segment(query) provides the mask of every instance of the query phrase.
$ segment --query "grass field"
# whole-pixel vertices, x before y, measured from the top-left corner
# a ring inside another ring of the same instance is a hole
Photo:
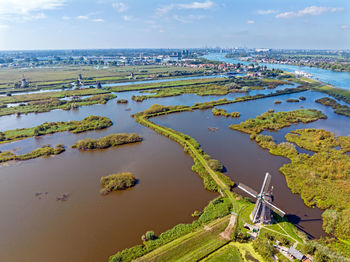
[[[257,254],[253,248],[251,243],[246,243],[230,242],[230,243],[218,250],[201,261],[206,262],[253,262],[264,261],[264,259],[258,254]]]

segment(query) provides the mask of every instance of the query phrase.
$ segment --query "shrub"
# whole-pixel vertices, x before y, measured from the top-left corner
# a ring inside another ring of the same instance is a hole
[[[125,172],[125,173],[114,174],[103,177],[100,180],[103,189],[100,190],[101,194],[105,195],[111,192],[112,191],[122,190],[135,186],[137,181],[135,177],[130,173],[129,172]]]

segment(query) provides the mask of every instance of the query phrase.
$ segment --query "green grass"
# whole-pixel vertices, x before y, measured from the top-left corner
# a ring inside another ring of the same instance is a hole
[[[214,222],[208,224],[206,228],[210,228],[212,230],[207,230],[203,227],[191,233],[177,239],[159,248],[136,260],[136,261],[140,262],[149,261],[196,261],[207,255],[209,253],[224,245],[228,241],[220,240],[219,234],[225,229],[227,225],[229,220],[229,216],[223,217],[225,218],[215,220]]]
[[[230,128],[236,130],[247,133],[253,135],[259,134],[264,130],[277,131],[292,124],[303,123],[307,123],[315,121],[319,119],[323,119],[327,118],[322,112],[312,109],[300,109],[295,111],[267,112],[262,114],[254,119],[249,119],[239,124],[231,125],[230,124]]]
[[[253,262],[266,261],[257,253],[256,253],[251,243],[246,243],[230,242],[230,243],[226,245],[212,254],[211,254],[206,258],[200,261],[207,262],[242,262]]]
[[[0,143],[6,143],[31,137],[61,132],[68,131],[75,133],[79,133],[88,131],[93,130],[97,130],[107,128],[113,124],[111,120],[107,117],[95,116],[89,116],[80,121],[54,122],[46,122],[38,126],[33,127],[29,128],[24,128],[12,130],[8,130],[4,132],[0,132]]]
[[[242,258],[238,248],[231,244],[229,244],[212,254],[207,258],[201,261],[210,262],[239,262],[244,261]]]
[[[87,138],[87,139],[80,140],[73,145],[72,147],[81,150],[106,149],[105,148],[113,147],[130,143],[142,142],[142,137],[141,137],[135,133],[120,133],[118,134],[112,134],[96,139],[91,139]]]
[[[7,151],[1,152],[0,150],[0,163],[4,163],[6,162],[15,160],[16,161],[23,161],[37,158],[42,157],[49,157],[53,155],[57,155],[60,154],[65,151],[65,149],[63,145],[60,144],[56,146],[56,148],[51,147],[50,145],[41,147],[34,150],[32,152],[20,155],[17,155],[11,152]]]

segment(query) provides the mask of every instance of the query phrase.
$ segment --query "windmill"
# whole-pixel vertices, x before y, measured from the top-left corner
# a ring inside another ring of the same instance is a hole
[[[266,173],[263,184],[262,185],[261,190],[259,194],[254,190],[247,186],[239,182],[238,188],[239,188],[256,199],[256,202],[253,210],[250,215],[250,219],[255,223],[272,224],[272,209],[282,217],[286,214],[280,209],[272,204],[272,190],[273,189],[269,190],[271,179],[271,175],[268,173]]]

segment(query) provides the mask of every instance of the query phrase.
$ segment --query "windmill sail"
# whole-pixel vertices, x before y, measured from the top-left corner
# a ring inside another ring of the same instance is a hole
[[[270,185],[271,179],[271,175],[268,173],[266,173],[263,186],[262,191],[262,192],[266,193],[264,192],[268,192]]]
[[[281,216],[283,217],[285,214],[286,213],[274,205],[267,201],[265,201],[264,204],[269,207],[269,208],[273,210]]]
[[[253,210],[250,215],[250,219],[255,223],[259,223],[258,222],[266,224],[272,224],[272,209],[281,216],[283,217],[286,213],[280,209],[272,204],[272,190],[270,190],[271,176],[269,173],[266,173],[264,179],[261,189],[259,194],[254,190],[247,186],[243,184],[239,183],[238,188],[239,188],[248,194],[257,199]]]
[[[238,185],[238,189],[239,188],[244,191],[250,195],[255,198],[257,198],[258,193],[254,190],[247,186],[241,183],[239,183]]]

